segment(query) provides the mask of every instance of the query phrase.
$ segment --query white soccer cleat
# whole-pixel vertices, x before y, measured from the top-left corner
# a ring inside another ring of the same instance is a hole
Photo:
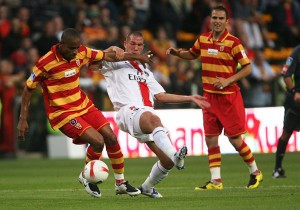
[[[187,154],[187,148],[186,146],[182,146],[174,155],[174,163],[177,169],[180,170],[181,170],[185,168],[184,164],[184,160]]]
[[[79,178],[78,178],[80,183],[84,186],[86,192],[92,196],[95,197],[99,198],[101,197],[101,193],[97,185],[95,184],[90,183],[82,176],[82,172],[80,172]]]
[[[161,198],[163,197],[160,193],[155,190],[155,188],[152,188],[148,190],[143,189],[143,187],[141,186],[137,188],[141,191],[141,194],[145,195],[152,198]]]
[[[120,194],[127,194],[131,196],[135,196],[141,194],[141,191],[138,189],[132,186],[128,183],[128,181],[122,183],[117,185],[116,183],[115,188],[115,190],[117,195]]]

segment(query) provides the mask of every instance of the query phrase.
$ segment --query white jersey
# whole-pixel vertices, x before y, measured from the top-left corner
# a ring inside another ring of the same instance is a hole
[[[100,71],[105,77],[107,84],[107,91],[110,99],[113,105],[115,110],[118,111],[122,107],[127,105],[131,105],[140,107],[145,106],[154,107],[154,95],[165,91],[164,89],[155,79],[152,72],[147,68],[145,68],[140,64],[135,63],[131,61],[109,62],[103,61],[103,67]]]

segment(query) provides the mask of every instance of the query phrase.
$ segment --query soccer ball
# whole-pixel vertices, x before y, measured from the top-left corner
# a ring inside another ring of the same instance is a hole
[[[92,160],[85,165],[83,173],[83,177],[89,182],[95,184],[99,184],[107,180],[109,174],[109,170],[108,167],[105,162],[104,162],[100,160]]]

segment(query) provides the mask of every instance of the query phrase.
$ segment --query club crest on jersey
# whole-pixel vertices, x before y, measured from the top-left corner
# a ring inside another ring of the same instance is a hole
[[[71,70],[66,72],[65,71],[65,75],[66,79],[68,77],[74,76],[76,74],[76,70],[74,69]]]
[[[30,81],[32,82],[36,76],[34,72],[32,72],[29,78]]]
[[[225,47],[222,45],[220,47],[220,51],[223,52]]]
[[[75,119],[74,118],[70,120],[70,124],[76,128],[80,130],[81,128],[82,130],[82,125]]]

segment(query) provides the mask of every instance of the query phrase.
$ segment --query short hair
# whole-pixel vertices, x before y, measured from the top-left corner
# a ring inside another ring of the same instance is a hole
[[[67,30],[66,28],[62,34],[61,38],[61,42],[64,43],[65,43],[71,40],[80,39],[80,35],[78,31],[73,28],[67,28]]]
[[[219,5],[214,7],[211,9],[211,12],[215,10],[218,11],[224,11],[226,16],[226,19],[228,19],[228,11],[223,5]]]
[[[128,41],[131,35],[132,35],[144,38],[142,33],[139,31],[133,31],[129,33],[126,37],[126,41]]]

